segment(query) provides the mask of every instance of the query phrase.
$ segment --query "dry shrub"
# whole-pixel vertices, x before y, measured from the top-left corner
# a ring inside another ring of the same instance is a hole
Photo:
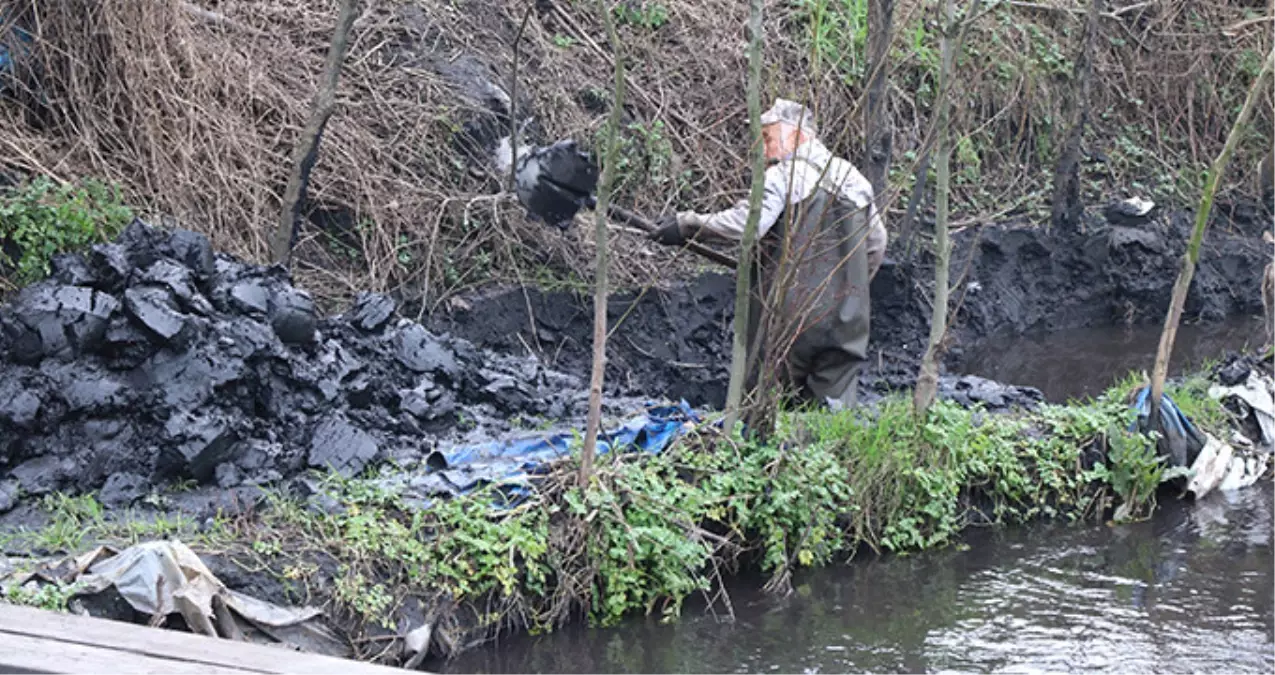
[[[9,0],[0,10],[35,33],[44,115],[32,116],[29,105],[0,104],[0,148],[8,168],[66,179],[88,175],[119,181],[134,202],[211,235],[217,246],[258,262],[266,258],[266,232],[276,224],[289,154],[314,94],[336,14],[335,4],[292,0],[149,0]],[[565,234],[525,220],[517,206],[490,197],[498,183],[469,175],[454,148],[452,134],[474,112],[437,73],[436,64],[479,53],[506,79],[518,24],[527,5],[513,0],[366,0],[356,21],[338,96],[315,169],[294,274],[323,300],[342,301],[359,289],[396,290],[430,310],[453,293],[490,281],[589,280],[592,236],[580,223]],[[1097,129],[1085,146],[1112,156],[1105,188],[1121,192],[1157,165],[1163,175],[1192,177],[1222,143],[1252,56],[1270,48],[1269,24],[1249,23],[1228,36],[1221,29],[1264,9],[1250,1],[1203,3],[1167,0],[1126,12],[1113,4],[1100,24],[1095,113]],[[731,0],[625,0],[630,8],[665,6],[668,22],[656,27],[621,22],[632,82],[626,139],[641,144],[640,130],[663,124],[662,182],[653,185],[649,171],[634,171],[617,200],[652,216],[671,208],[716,209],[746,195],[747,123],[744,104],[746,4]],[[1051,168],[1061,104],[1070,93],[1067,68],[1083,13],[1082,2],[1044,1],[1003,6],[980,19],[967,45],[974,50],[959,66],[955,128],[972,136],[954,162],[956,211],[992,213],[1033,195]],[[589,146],[602,122],[611,66],[591,3],[539,2],[522,39],[519,89],[529,93],[544,141],[573,136]],[[811,8],[845,12],[862,0],[768,2],[765,98],[781,95],[815,102],[829,147],[857,162],[862,144],[862,52],[834,40],[812,49]],[[933,70],[913,37],[937,52],[933,22],[920,0],[898,1],[889,106],[896,133],[896,188],[907,188],[910,158],[928,130]],[[632,287],[704,266],[690,254],[660,251],[637,236],[614,237],[616,285]],[[1245,145],[1230,183],[1245,180],[1257,141]],[[1269,140],[1270,106],[1258,115],[1257,126]]]

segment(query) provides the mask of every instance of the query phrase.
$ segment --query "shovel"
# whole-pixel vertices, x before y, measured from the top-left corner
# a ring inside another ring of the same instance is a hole
[[[657,228],[651,221],[625,208],[612,204],[608,208],[608,215],[649,233],[654,232]],[[736,260],[722,253],[697,242],[692,241],[686,243],[686,248],[702,256],[711,261],[725,266],[731,269],[735,269],[737,265]]]
[[[574,141],[558,141],[549,147],[531,149],[523,157],[516,178],[516,195],[528,213],[564,229],[581,206],[596,209],[596,198],[593,194],[597,180],[597,169],[589,157],[578,149]],[[631,211],[613,204],[608,206],[608,215],[649,233],[658,230],[653,222]],[[736,261],[729,256],[693,241],[686,244],[686,248],[712,261],[732,269],[736,269]]]

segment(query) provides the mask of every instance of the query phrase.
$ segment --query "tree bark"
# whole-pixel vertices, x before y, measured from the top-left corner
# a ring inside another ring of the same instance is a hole
[[[604,0],[597,0],[597,7],[606,30],[614,57],[614,99],[607,125],[603,169],[599,182],[599,190],[595,213],[596,270],[595,277],[593,347],[588,414],[580,468],[580,485],[587,485],[592,473],[600,425],[602,394],[606,357],[608,298],[608,239],[607,216],[614,181],[618,131],[622,121],[625,86],[623,57],[611,14]]]
[[[750,124],[752,171],[748,213],[737,272],[737,280],[731,368],[727,395],[725,428],[728,433],[732,431],[739,418],[743,391],[748,369],[748,348],[747,339],[753,266],[764,184],[765,162],[761,137],[760,73],[761,69],[763,0],[750,0],[750,16],[749,71],[746,96]]]
[[[1272,49],[1249,91],[1245,102],[1229,133],[1224,147],[1211,166],[1206,178],[1191,237],[1182,259],[1180,271],[1175,284],[1156,356],[1151,383],[1151,393],[1149,421],[1151,430],[1159,427],[1160,404],[1176,332],[1181,319],[1187,295],[1198,259],[1203,237],[1206,231],[1216,189],[1223,173],[1238,143],[1240,136],[1262,93],[1264,84],[1275,66],[1275,49]]]
[[[950,88],[954,59],[954,42],[956,30],[954,15],[954,0],[945,0],[942,38],[939,95],[937,115],[938,127],[936,155],[935,285],[929,341],[920,368],[914,393],[914,411],[919,418],[926,415],[937,394],[938,372],[942,341],[946,333],[948,314],[950,243],[948,233],[948,218],[950,175]]]
[[[1079,164],[1084,130],[1089,120],[1092,82],[1094,47],[1103,0],[1091,0],[1080,44],[1074,66],[1075,83],[1069,118],[1069,130],[1063,145],[1056,168],[1051,211],[1051,223],[1056,230],[1079,228],[1083,209],[1080,192]]]
[[[317,153],[323,132],[335,106],[335,90],[347,48],[350,29],[355,18],[358,0],[342,0],[337,23],[327,56],[322,81],[313,103],[308,121],[295,147],[291,158],[293,170],[284,194],[280,223],[271,240],[271,253],[273,262],[290,266],[292,249],[301,205],[303,201],[311,171],[317,159]]]
[[[888,171],[892,153],[892,132],[886,99],[887,65],[892,35],[894,0],[868,0],[868,70],[870,78],[867,89],[865,148],[867,177],[873,188],[877,209],[883,210],[885,193],[888,183]]]

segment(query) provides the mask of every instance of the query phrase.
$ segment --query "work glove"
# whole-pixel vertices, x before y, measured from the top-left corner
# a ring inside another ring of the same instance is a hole
[[[677,214],[665,214],[655,221],[656,229],[649,235],[652,240],[665,246],[682,246],[687,242]]]

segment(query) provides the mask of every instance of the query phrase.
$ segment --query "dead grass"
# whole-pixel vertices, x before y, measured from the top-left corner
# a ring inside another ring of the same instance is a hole
[[[290,153],[313,95],[336,14],[335,6],[302,0],[103,2],[96,0],[12,0],[0,6],[35,34],[45,114],[38,120],[22,105],[0,103],[0,150],[6,169],[69,178],[89,175],[121,182],[134,202],[211,235],[218,247],[253,260],[265,260],[266,234],[276,221]],[[482,54],[500,72],[509,73],[514,33],[526,5],[512,0],[367,0],[354,26],[349,54],[310,189],[311,223],[302,230],[294,275],[331,307],[361,289],[397,290],[430,311],[450,296],[483,283],[590,277],[593,240],[587,226],[561,233],[524,220],[517,206],[490,197],[497,185],[468,175],[451,145],[452,132],[470,113],[434,68],[467,52]],[[1247,21],[1265,10],[1252,2],[1193,3],[1171,0],[1109,7],[1098,42],[1095,131],[1087,135],[1086,150],[1108,154],[1109,175],[1090,182],[1089,191],[1183,190],[1221,145],[1254,57],[1270,49],[1270,23]],[[619,202],[651,215],[673,208],[718,209],[743,196],[747,186],[744,102],[746,5],[729,0],[634,0],[630,7],[666,7],[668,22],[656,28],[620,23],[631,66],[627,122],[647,128],[663,123],[666,183],[656,187],[642,171],[617,193]],[[954,161],[956,222],[1041,203],[1061,119],[1082,3],[1047,0],[1007,3],[978,20],[959,71],[955,127],[970,136]],[[529,93],[546,139],[573,137],[589,144],[606,116],[584,106],[590,92],[606,92],[611,66],[591,5],[559,2],[539,4],[522,38],[519,89]],[[857,2],[770,1],[764,98],[812,94],[828,144],[840,153],[861,160],[862,52],[843,48],[854,40],[810,37],[811,8],[843,11]],[[917,0],[899,1],[889,107],[896,131],[894,189],[908,190],[914,153],[928,131],[933,76],[928,49],[937,52],[932,20]],[[614,236],[616,285],[631,288],[686,273],[699,262],[683,252],[676,261],[632,234]],[[1229,191],[1249,180],[1261,138],[1270,139],[1271,107],[1263,108],[1229,178]]]

